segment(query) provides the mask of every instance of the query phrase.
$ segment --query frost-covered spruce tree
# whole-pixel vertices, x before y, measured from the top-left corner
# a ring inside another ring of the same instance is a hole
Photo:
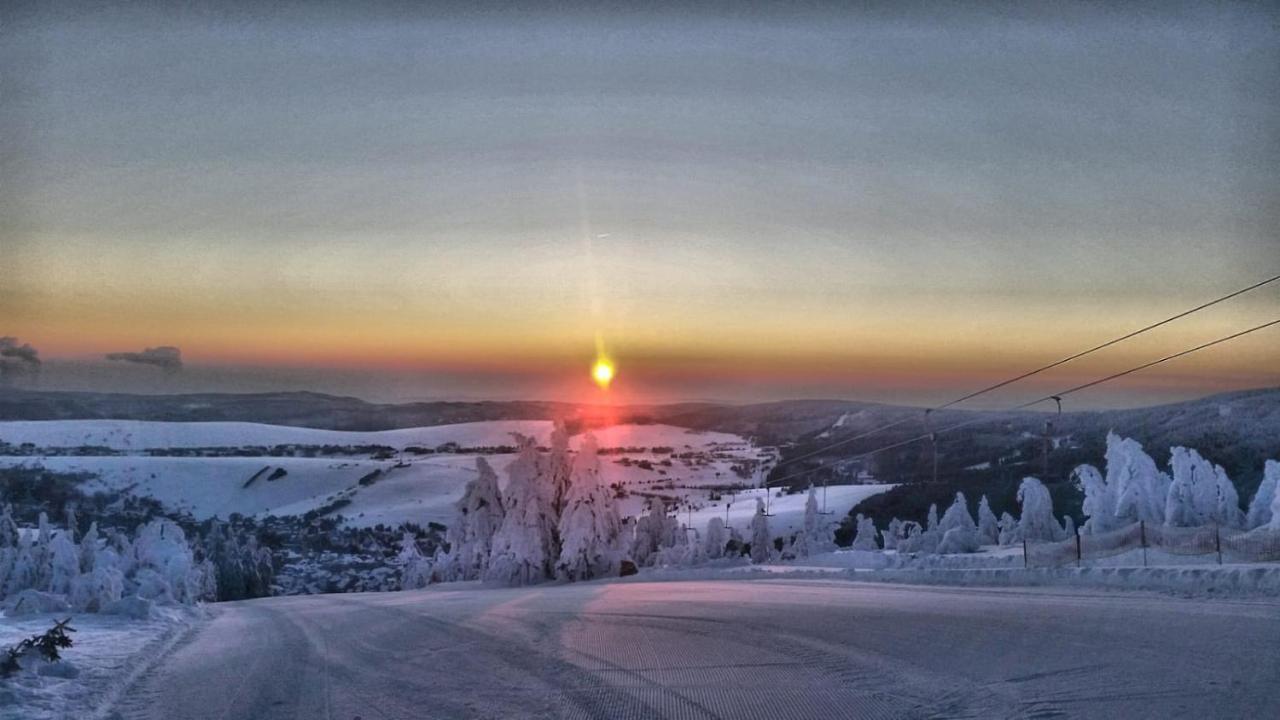
[[[79,549],[70,537],[70,533],[64,531],[56,534],[50,542],[49,549],[50,570],[48,574],[50,578],[49,585],[42,589],[53,593],[65,595],[70,593],[73,584],[80,575],[80,566]]]
[[[981,544],[992,545],[999,543],[999,520],[991,510],[987,496],[984,494],[980,499],[978,510],[978,533]]]
[[[946,554],[975,552],[980,545],[976,524],[969,511],[966,499],[962,492],[957,492],[955,499],[943,516],[939,523],[937,532],[941,534],[937,548],[937,552]]]
[[[938,527],[943,533],[952,529],[959,529],[969,531],[977,531],[977,526],[970,513],[967,504],[967,500],[962,492],[957,492],[953,504],[949,507],[940,520]]]
[[[1021,542],[1022,538],[1019,529],[1018,521],[1008,512],[1004,512],[1001,516],[999,524],[999,532],[998,541],[1001,546],[1006,546],[1015,544]]]
[[[1246,518],[1244,512],[1240,509],[1239,496],[1234,484],[1221,466],[1215,466],[1215,476],[1217,491],[1217,520],[1219,524],[1229,528],[1241,528],[1245,526]]]
[[[1171,451],[1171,466],[1173,477],[1166,495],[1164,525],[1178,527],[1194,527],[1216,522],[1219,511],[1217,480],[1213,465],[1193,450],[1185,447],[1173,447]]]
[[[1250,503],[1246,521],[1246,528],[1253,529],[1268,525],[1273,518],[1272,505],[1276,497],[1280,495],[1277,491],[1280,486],[1280,463],[1275,460],[1267,460],[1264,467],[1264,476]],[[0,518],[0,531],[2,531],[3,518]]]
[[[1266,527],[1271,530],[1280,531],[1280,491],[1277,491],[1272,499],[1271,508],[1272,517]]]
[[[559,525],[561,552],[556,567],[558,577],[570,580],[583,580],[617,575],[619,570],[621,523],[613,495],[601,478],[597,439],[589,433],[583,440],[572,464],[569,487]]]
[[[1054,516],[1051,496],[1048,490],[1036,477],[1025,477],[1017,491],[1017,499],[1021,506],[1021,516],[1018,524],[1020,539],[1029,541],[1046,542],[1064,539],[1065,533]]]
[[[856,534],[850,549],[857,550],[879,550],[876,540],[877,531],[875,527],[874,522],[871,518],[859,513],[856,517]]]
[[[16,548],[18,544],[20,533],[17,525],[13,518],[13,509],[11,504],[5,504],[2,511],[0,511],[0,548]]]
[[[545,486],[549,494],[549,504],[554,517],[558,524],[568,501],[573,463],[569,453],[569,433],[563,420],[556,420],[550,438],[550,451],[548,455],[546,472],[548,480]]]
[[[1097,468],[1087,464],[1081,464],[1072,473],[1073,484],[1084,496],[1082,503],[1082,512],[1086,519],[1081,529],[1083,533],[1090,534],[1106,532],[1115,529],[1122,523],[1115,515],[1117,501],[1114,488],[1109,485]]]
[[[1115,516],[1123,520],[1121,524],[1138,520],[1153,524],[1164,523],[1166,499],[1171,481],[1167,475],[1159,471],[1154,461],[1134,439],[1121,438],[1113,433],[1108,433],[1106,460],[1107,468],[1106,483],[1109,489],[1113,487],[1116,497]]]
[[[503,522],[505,512],[496,473],[484,457],[476,457],[477,476],[467,482],[463,495],[455,505],[455,519],[446,532],[446,540],[450,548],[448,555],[442,558],[442,566],[438,570],[445,580],[475,580],[484,576],[493,550],[494,538]]]
[[[488,567],[483,576],[486,581],[515,585],[524,585],[540,582],[551,577],[555,559],[560,555],[555,540],[556,530],[546,494],[541,487],[546,478],[533,438],[517,435],[518,455],[508,468],[508,483],[503,499],[504,513],[503,522],[494,538]]]
[[[635,524],[630,553],[632,561],[639,567],[649,566],[655,558],[665,532],[665,511],[660,514],[659,505],[653,505],[647,514],[638,518]]]
[[[937,530],[939,522],[937,503],[931,503],[928,511],[926,527],[926,531],[933,531]]]
[[[805,509],[801,531],[796,536],[789,551],[796,557],[805,559],[818,550],[812,546],[817,537],[820,518],[815,488],[811,483],[806,498]]]
[[[728,539],[723,520],[717,516],[711,518],[708,522],[704,544],[704,550],[707,557],[711,559],[723,558]]]
[[[401,590],[422,589],[432,582],[433,576],[432,561],[421,554],[414,536],[411,532],[405,532],[402,536],[400,549],[397,559],[401,567]]]
[[[765,513],[763,500],[756,498],[757,504],[756,510],[751,522],[751,541],[750,556],[753,563],[760,564],[767,562],[770,558],[773,543],[769,527],[768,518]]]
[[[166,519],[156,519],[141,527],[132,548],[135,562],[133,577],[139,596],[164,602],[171,601],[189,604],[199,599],[202,571],[196,567],[192,550],[182,529],[175,523]]]
[[[903,523],[897,517],[893,517],[884,531],[881,531],[881,536],[883,549],[888,550],[896,550],[899,542],[903,536]]]
[[[90,573],[95,569],[101,541],[96,520],[90,526],[79,544],[80,567],[82,572]]]

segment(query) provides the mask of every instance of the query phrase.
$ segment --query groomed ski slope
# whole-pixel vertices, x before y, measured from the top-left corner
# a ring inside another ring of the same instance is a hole
[[[367,718],[716,718],[784,720],[795,718],[1227,718],[1270,717],[1280,700],[1279,607],[1274,601],[1189,600],[1120,593],[906,587],[786,578],[774,580],[585,583],[502,590],[457,584],[397,593],[276,598],[218,605],[217,617],[127,695],[117,710],[125,720],[316,717]]]

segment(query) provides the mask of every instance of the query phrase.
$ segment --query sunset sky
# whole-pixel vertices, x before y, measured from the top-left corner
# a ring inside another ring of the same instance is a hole
[[[982,5],[980,9],[846,11],[811,3],[790,10],[488,12],[384,6],[358,13],[309,3],[286,10],[165,11],[134,9],[0,9],[0,334],[35,346],[45,365],[24,387],[140,391],[315,389],[385,401],[436,398],[596,399],[588,373],[599,340],[619,366],[612,397],[624,400],[842,398],[933,404],[1097,343],[1280,272],[1280,12],[1246,4],[1165,5],[1158,16],[1119,5]],[[1275,328],[1079,397],[1080,407],[1155,402],[1234,388],[1280,385],[1280,329]],[[1280,282],[991,399],[997,408],[1280,317]],[[178,373],[102,360],[104,353],[177,345],[187,366]]]

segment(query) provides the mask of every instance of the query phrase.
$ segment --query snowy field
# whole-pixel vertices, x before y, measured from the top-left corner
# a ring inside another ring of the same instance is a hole
[[[25,465],[95,475],[88,490],[122,490],[153,497],[172,509],[186,511],[198,518],[244,515],[298,515],[325,507],[339,498],[351,501],[338,511],[353,525],[449,523],[466,481],[475,476],[475,454],[446,452],[423,455],[402,451],[410,447],[436,448],[450,443],[461,449],[510,445],[515,431],[549,443],[551,421],[493,421],[367,433],[330,431],[235,422],[191,423],[88,420],[0,423],[0,440],[14,448],[30,443],[21,455],[0,456],[0,466]],[[704,527],[710,517],[724,514],[724,500],[714,500],[712,486],[757,486],[778,457],[774,448],[762,448],[735,434],[697,431],[666,425],[619,425],[593,431],[601,448],[616,449],[601,456],[603,481],[626,489],[628,496],[619,503],[624,514],[641,515],[655,499],[663,498],[687,512],[692,505],[695,527]],[[279,445],[320,446],[383,446],[401,450],[388,459],[363,454],[316,457],[263,455],[261,449]],[[832,487],[828,494],[829,509],[835,518],[884,486]],[[802,513],[803,496],[775,498],[779,526],[795,527]],[[730,510],[730,522],[744,530],[754,507],[751,493],[739,492]],[[214,456],[153,456],[147,452],[214,447],[228,451]],[[486,455],[505,484],[505,471],[514,454]],[[99,456],[81,453],[104,447],[118,454]],[[576,449],[584,436],[573,436],[569,445]],[[372,472],[376,477],[362,485]]]

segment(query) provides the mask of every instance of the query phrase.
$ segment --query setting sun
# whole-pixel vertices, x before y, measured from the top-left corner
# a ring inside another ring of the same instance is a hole
[[[592,376],[595,382],[602,388],[607,388],[614,377],[614,368],[606,359],[597,360],[592,369]]]

